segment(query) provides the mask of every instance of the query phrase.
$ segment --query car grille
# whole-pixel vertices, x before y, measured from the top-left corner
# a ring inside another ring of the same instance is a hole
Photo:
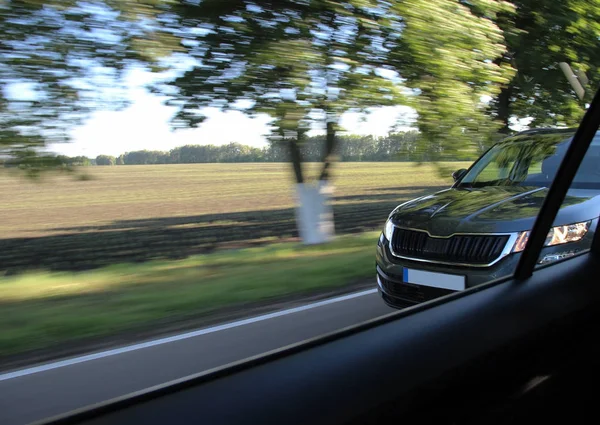
[[[508,240],[509,235],[456,235],[446,238],[437,238],[429,236],[427,232],[395,228],[392,238],[392,246],[394,254],[405,257],[435,261],[441,261],[449,263],[464,263],[482,265],[491,263],[500,256]]]
[[[378,277],[385,292],[391,296],[397,298],[414,303],[419,303],[440,297],[453,292],[454,291],[406,283],[395,282],[388,279],[380,273],[378,271]],[[401,279],[398,275],[393,277]]]

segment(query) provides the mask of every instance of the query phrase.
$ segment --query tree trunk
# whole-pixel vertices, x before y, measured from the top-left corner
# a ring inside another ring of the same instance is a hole
[[[297,200],[296,217],[299,234],[304,244],[318,244],[327,242],[333,239],[335,233],[334,228],[333,210],[330,203],[332,188],[329,181],[335,135],[334,126],[328,124],[328,133],[322,170],[319,179],[316,184],[306,183],[298,178],[298,172],[301,163],[301,156],[298,144],[292,147],[292,160],[296,177],[296,190]],[[295,164],[295,158],[299,160],[298,165]]]
[[[328,181],[331,176],[331,170],[332,164],[335,159],[335,153],[334,155],[336,140],[336,135],[335,124],[332,122],[328,122],[326,129],[326,138],[325,149],[323,159],[323,166],[322,171],[319,178],[320,181]]]
[[[331,197],[331,186],[325,181],[318,181],[316,185],[309,183],[299,183],[296,185],[297,195],[297,200],[296,217],[299,234],[304,244],[318,244],[327,242],[333,239],[334,231],[333,211],[329,201]]]
[[[302,158],[300,149],[298,144],[298,140],[294,139],[291,139],[288,144],[290,151],[290,159],[294,172],[295,179],[297,184],[302,184],[304,181],[302,169]],[[300,133],[298,133],[298,137],[301,138]]]
[[[508,134],[510,131],[509,125],[510,111],[510,100],[512,96],[513,89],[511,84],[510,86],[503,87],[498,97],[497,104],[497,117],[503,124],[502,128],[500,129],[500,133],[504,134]]]

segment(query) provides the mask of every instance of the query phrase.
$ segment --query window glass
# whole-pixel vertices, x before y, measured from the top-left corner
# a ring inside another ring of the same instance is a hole
[[[552,182],[572,138],[572,132],[561,134],[541,134],[511,138],[496,145],[479,160],[460,182],[460,187],[511,186],[547,186]],[[596,137],[593,142],[588,156],[576,174],[573,184],[580,188],[600,188],[600,182],[594,163],[596,152],[600,147],[600,138]]]
[[[21,425],[292,344],[512,275],[564,154],[600,80],[597,46],[600,9],[594,1],[554,1],[551,8],[532,1],[390,0],[190,0],[116,1],[0,0],[0,368],[0,424]],[[575,179],[540,261],[545,264],[585,250],[596,227],[600,139],[596,139]],[[109,355],[78,356],[116,347]]]
[[[600,216],[600,133],[598,133],[589,147],[583,160],[580,165],[546,239],[538,260],[538,265],[549,265],[589,251],[598,223],[598,216]],[[524,233],[522,237],[523,241],[528,237],[528,233]]]

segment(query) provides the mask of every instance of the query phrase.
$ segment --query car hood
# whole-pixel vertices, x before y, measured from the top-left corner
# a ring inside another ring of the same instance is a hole
[[[389,216],[395,224],[403,227],[424,230],[435,236],[446,236],[456,233],[504,233],[522,231],[531,229],[548,191],[547,188],[531,187],[511,187],[492,186],[481,188],[454,188],[445,190],[401,204]],[[555,225],[569,224],[592,219],[598,217],[600,210],[600,192],[590,190],[572,189],[568,193],[561,209],[555,220]]]

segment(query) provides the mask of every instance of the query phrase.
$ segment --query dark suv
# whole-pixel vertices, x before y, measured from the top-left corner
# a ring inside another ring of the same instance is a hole
[[[462,168],[453,174],[455,182],[451,188],[401,204],[392,211],[377,244],[377,279],[379,290],[385,302],[393,307],[401,308],[478,285],[513,273],[540,208],[573,135],[575,130],[536,130],[521,133],[497,143],[477,160],[468,170]],[[589,251],[600,213],[600,132],[595,138],[579,169],[548,236],[539,263],[546,264]]]

